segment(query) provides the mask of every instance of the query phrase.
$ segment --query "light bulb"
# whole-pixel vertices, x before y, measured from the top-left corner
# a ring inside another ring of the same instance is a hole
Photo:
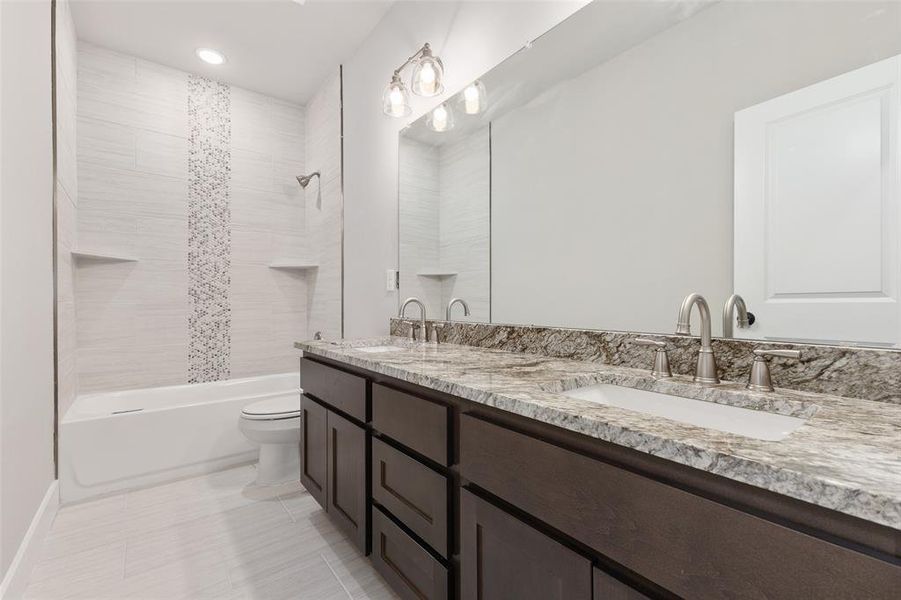
[[[444,91],[443,78],[443,66],[439,58],[432,56],[430,51],[424,51],[424,55],[415,62],[414,69],[412,76],[412,90],[415,94],[426,97],[436,96],[440,94]]]
[[[420,71],[420,78],[419,80],[421,89],[425,93],[435,93],[435,88],[436,74],[433,65],[426,63]]]
[[[387,86],[383,95],[383,112],[387,115],[395,117],[404,117],[410,115],[412,111],[408,103],[407,93],[403,83],[398,76],[394,76]]]
[[[390,93],[390,101],[392,112],[396,112],[403,109],[404,100],[404,96],[402,92],[397,88],[393,88]]]
[[[433,121],[434,129],[438,131],[442,131],[446,130],[448,117],[447,110],[443,106],[439,106],[434,110],[433,115]]]
[[[462,102],[463,110],[466,114],[473,115],[478,114],[485,110],[486,106],[486,93],[484,84],[478,80],[469,85],[463,90],[461,104]]]
[[[445,104],[441,104],[429,113],[427,120],[427,124],[429,128],[436,132],[444,132],[453,128],[454,124],[454,118],[449,106]]]

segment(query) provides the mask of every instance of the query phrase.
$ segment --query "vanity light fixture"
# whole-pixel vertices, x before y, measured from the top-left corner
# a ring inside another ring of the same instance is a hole
[[[197,57],[206,63],[213,65],[220,65],[226,63],[226,58],[224,54],[214,49],[208,48],[198,48],[194,51]]]
[[[480,80],[476,80],[467,86],[463,91],[461,98],[461,102],[465,114],[472,115],[478,114],[484,111],[486,107],[487,97],[485,86]]]
[[[433,55],[429,43],[425,43],[418,51],[411,56],[398,68],[394,72],[392,77],[383,94],[383,110],[388,116],[401,117],[408,116],[411,112],[409,105],[406,87],[400,77],[401,72],[410,64],[414,65],[411,81],[411,89],[414,94],[426,97],[434,97],[444,92],[444,68],[441,59]]]
[[[454,116],[450,106],[446,103],[442,103],[428,114],[426,121],[427,125],[432,131],[439,132],[445,132],[453,128],[454,124]]]

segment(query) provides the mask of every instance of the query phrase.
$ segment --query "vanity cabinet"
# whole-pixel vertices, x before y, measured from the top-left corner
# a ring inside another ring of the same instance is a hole
[[[305,358],[300,360],[304,392],[301,401],[300,482],[327,512],[332,521],[365,553],[368,548],[368,498],[367,489],[368,461],[366,421],[369,410],[368,394],[369,384],[365,379]]]
[[[469,600],[515,598],[519,600],[592,600],[592,565],[590,560],[543,534],[511,515],[464,489],[461,493],[461,599]]]
[[[303,366],[305,395],[302,401],[302,483],[360,548],[371,547],[370,561],[401,597],[413,600],[483,600],[640,600],[648,598],[750,599],[772,598],[895,599],[901,586],[901,536],[895,530],[637,451],[338,362],[316,358],[311,383]]]

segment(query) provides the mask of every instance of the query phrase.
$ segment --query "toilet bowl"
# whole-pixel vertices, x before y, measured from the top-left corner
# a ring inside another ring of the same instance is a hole
[[[260,446],[259,461],[256,481],[257,485],[276,485],[298,480],[300,467],[299,453],[300,431],[300,394],[292,393],[269,398],[244,406],[239,422],[239,428],[250,441]]]

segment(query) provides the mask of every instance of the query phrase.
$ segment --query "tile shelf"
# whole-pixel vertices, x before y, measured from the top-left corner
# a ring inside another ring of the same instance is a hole
[[[417,276],[424,277],[436,277],[434,278],[452,277],[457,275],[457,272],[452,271],[448,271],[440,269],[423,269],[416,272]]]
[[[104,249],[79,249],[71,250],[71,255],[77,260],[105,261],[112,262],[137,262],[138,258],[121,251]]]
[[[277,259],[268,265],[269,268],[275,269],[298,270],[309,270],[318,268],[319,265],[307,259],[297,258],[283,258],[281,259]]]

